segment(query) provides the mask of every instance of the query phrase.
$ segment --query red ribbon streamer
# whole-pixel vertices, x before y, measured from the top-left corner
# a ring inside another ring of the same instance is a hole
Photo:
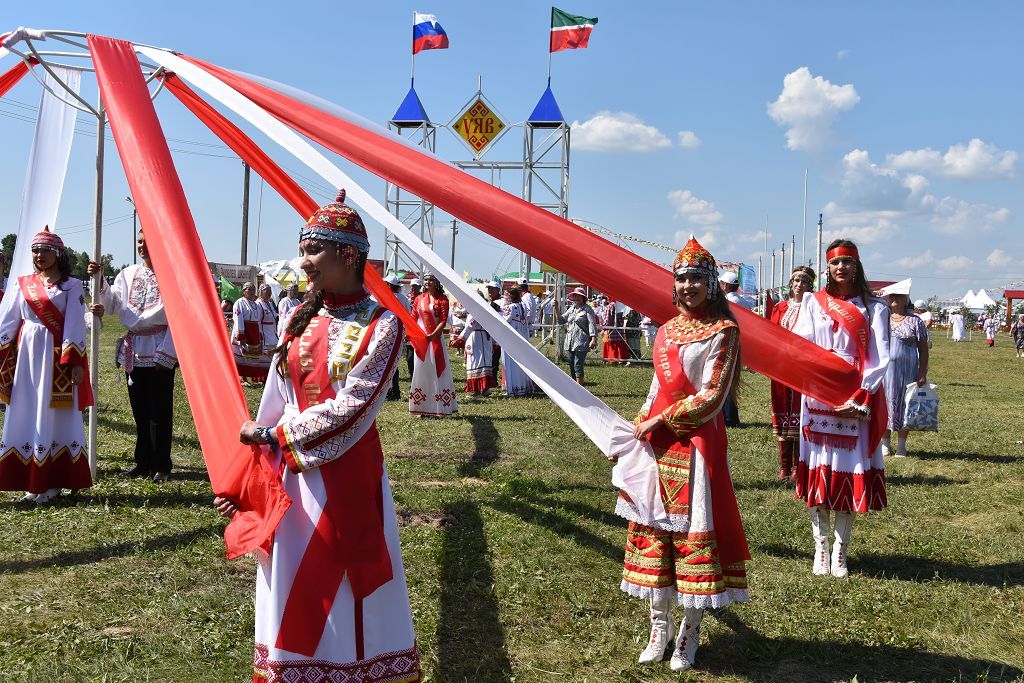
[[[14,87],[28,72],[28,66],[23,60],[0,76],[0,98],[6,95],[10,89]]]
[[[259,175],[306,221],[319,207],[316,202],[240,129],[201,98],[178,77],[171,72],[165,79],[166,88],[187,108]],[[425,335],[419,328],[411,315],[397,299],[389,286],[372,266],[367,264],[364,270],[364,283],[376,299],[402,321],[410,342],[421,358],[425,357],[427,342]]]
[[[389,182],[436,205],[448,213],[580,280],[658,321],[666,321],[678,314],[671,302],[673,275],[663,268],[535,205],[513,196],[420,151],[249,80],[223,68],[186,56],[181,56],[212,73],[292,128]],[[800,392],[836,406],[844,403],[860,386],[859,372],[827,351],[738,306],[733,308],[743,334],[742,363]]]
[[[102,97],[119,154],[136,204],[156,273],[172,275],[160,280],[160,287],[211,484],[215,493],[233,500],[240,508],[225,530],[225,545],[228,558],[238,557],[266,545],[291,502],[272,469],[257,448],[240,444],[234,429],[224,425],[240,425],[250,418],[231,352],[218,299],[199,237],[133,48],[129,42],[92,35],[87,36]]]

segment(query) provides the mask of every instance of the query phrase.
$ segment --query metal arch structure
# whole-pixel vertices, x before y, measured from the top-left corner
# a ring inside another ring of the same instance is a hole
[[[434,220],[434,206],[389,182],[385,182],[385,208],[414,233],[418,233],[421,240],[433,250]],[[438,126],[430,121],[412,86],[408,95],[392,119],[387,122],[388,130],[407,138],[414,144],[433,154],[436,150],[436,134]],[[423,272],[424,264],[409,252],[398,237],[385,231],[384,260],[386,267],[397,275],[401,270]]]
[[[54,71],[54,67],[86,72],[96,72],[90,64],[70,63],[66,60],[92,60],[86,33],[72,31],[47,29],[30,31],[20,30],[7,37],[15,37],[16,41],[3,47],[30,66],[39,65],[60,87],[62,92],[55,91],[32,67],[28,71],[45,90],[68,106],[94,117],[96,122],[95,182],[93,260],[102,263],[102,237],[105,142],[107,118],[102,101],[98,94],[95,104],[87,101],[63,82]],[[91,326],[89,344],[89,374],[95,397],[99,397],[99,366],[101,322],[96,318]],[[97,464],[98,401],[89,410],[88,443],[88,459],[91,472],[95,477]],[[155,99],[163,89],[164,68],[141,60],[145,82],[149,85],[156,81],[156,85],[150,92],[150,98]],[[81,51],[40,49],[36,44],[50,39],[77,48]],[[101,285],[102,272],[92,277],[90,289],[94,300]],[[18,49],[23,44],[25,49]]]

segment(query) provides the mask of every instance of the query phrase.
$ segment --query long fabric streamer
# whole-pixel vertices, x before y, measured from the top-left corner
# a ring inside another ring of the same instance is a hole
[[[187,108],[191,111],[215,134],[289,203],[305,221],[318,209],[318,204],[264,152],[236,126],[204,101],[174,74],[170,73],[165,79],[167,89]],[[367,264],[364,271],[364,281],[371,293],[387,308],[393,312],[402,320],[411,343],[421,358],[425,355],[427,347],[425,332],[421,329],[379,274],[371,265]]]
[[[351,200],[405,243],[417,257],[423,260],[449,291],[458,293],[459,301],[485,328],[500,345],[517,360],[538,386],[573,420],[604,454],[616,456],[618,461],[612,471],[612,483],[630,496],[641,519],[653,522],[667,519],[659,492],[657,469],[649,443],[633,438],[632,425],[605,404],[577,384],[515,331],[499,316],[435,253],[354,181],[283,124],[209,73],[166,52],[148,48],[136,47],[141,54],[188,80],[237,113],[287,150],[333,185],[345,187]]]
[[[17,278],[32,273],[31,250],[31,238],[48,224],[58,234],[56,222],[72,145],[77,111],[43,88],[32,146],[29,157],[22,198],[22,204],[15,249],[10,267],[8,282],[16,286]],[[68,87],[77,93],[80,86],[80,71],[54,67],[54,72]],[[14,305],[15,297],[6,295],[0,303],[0,318]],[[55,89],[61,88],[48,72],[44,83]],[[23,61],[19,66],[27,68]]]
[[[554,214],[492,186],[431,155],[356,122],[337,105],[328,105],[312,96],[261,78],[263,84],[198,59],[182,56],[210,72],[292,128],[374,174],[430,202],[454,216],[576,278],[661,322],[677,315],[670,298],[673,277],[669,271]],[[746,365],[805,394],[834,405],[841,405],[860,388],[860,374],[842,359],[746,310],[734,307],[743,336],[741,361]],[[612,272],[627,275],[613,278]]]
[[[0,98],[6,95],[28,72],[28,66],[23,60],[7,71],[0,75]]]
[[[202,450],[214,492],[237,502],[242,510],[234,516],[225,531],[226,553],[232,559],[266,545],[291,502],[272,469],[256,447],[239,444],[236,428],[250,417],[240,385],[206,257],[132,45],[124,41],[90,35],[88,40],[101,93],[132,195],[136,203],[156,273],[174,274],[159,281]]]

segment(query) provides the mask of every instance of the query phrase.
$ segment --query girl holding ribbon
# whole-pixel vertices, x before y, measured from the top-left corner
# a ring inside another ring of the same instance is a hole
[[[848,576],[847,555],[855,514],[887,507],[884,464],[881,441],[887,426],[887,410],[883,384],[889,360],[889,308],[882,299],[872,296],[856,245],[849,240],[837,239],[828,246],[826,254],[828,264],[825,289],[803,297],[798,320],[792,331],[837,355],[858,369],[862,378],[860,388],[841,406],[832,406],[806,396],[802,398],[800,451],[796,475],[796,497],[806,502],[811,512],[812,530],[815,546],[813,574],[820,575]],[[834,529],[835,541],[829,551],[832,511],[835,515]]]
[[[654,375],[647,399],[635,420],[635,438],[649,440],[657,457],[662,501],[669,519],[656,528],[630,520],[627,536],[622,591],[650,601],[651,634],[648,645],[639,658],[640,663],[659,661],[671,650],[671,670],[682,671],[693,667],[704,610],[749,600],[745,567],[750,556],[728,469],[726,431],[722,415],[724,400],[734,384],[740,345],[739,330],[719,285],[715,258],[692,237],[675,258],[673,300],[680,314],[659,329],[654,346]],[[633,519],[629,497],[621,492],[616,513]],[[670,613],[673,601],[683,608],[684,616],[677,632]]]
[[[317,210],[300,233],[301,266],[316,297],[291,311],[281,346],[276,350],[256,420],[241,425],[240,441],[266,447],[265,454],[282,473],[282,485],[293,502],[280,523],[270,544],[257,552],[254,681],[304,680],[419,681],[419,660],[405,580],[394,505],[375,421],[401,354],[404,331],[395,311],[378,303],[362,285],[369,244],[360,214],[345,204],[342,190],[336,201]],[[234,502],[217,497],[214,503],[225,517],[238,512]]]

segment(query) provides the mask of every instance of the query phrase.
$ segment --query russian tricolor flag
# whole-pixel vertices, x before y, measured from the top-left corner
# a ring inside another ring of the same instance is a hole
[[[414,13],[413,40],[413,55],[423,50],[434,49],[445,49],[449,47],[448,35],[437,21],[436,16],[428,14]]]

